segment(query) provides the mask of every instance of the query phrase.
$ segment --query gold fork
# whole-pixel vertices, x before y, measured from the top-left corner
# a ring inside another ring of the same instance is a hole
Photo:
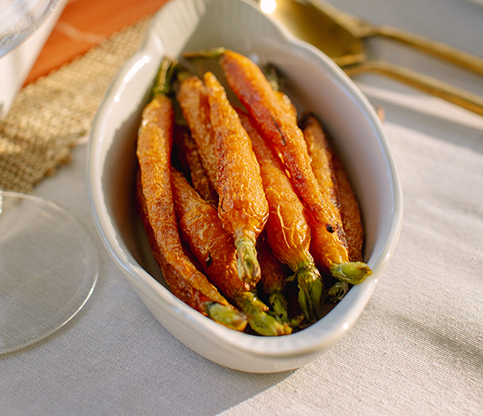
[[[369,37],[380,36],[405,44],[431,54],[448,62],[479,74],[483,75],[483,59],[450,47],[444,44],[430,40],[387,26],[375,26],[339,10],[322,0],[276,0],[276,7],[272,14],[274,18],[284,24],[292,34],[312,44],[324,52],[351,77],[364,72],[374,72],[384,75],[455,104],[483,116],[483,99],[476,95],[450,85],[434,78],[409,69],[378,60],[369,60],[366,54],[363,41]]]

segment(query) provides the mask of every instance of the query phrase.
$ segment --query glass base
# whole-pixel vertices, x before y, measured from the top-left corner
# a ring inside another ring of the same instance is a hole
[[[92,293],[98,278],[98,264],[97,251],[89,233],[85,226],[66,210],[52,203],[33,196],[10,192],[0,192],[0,353],[10,352],[32,344],[48,336],[68,322],[83,306]]]

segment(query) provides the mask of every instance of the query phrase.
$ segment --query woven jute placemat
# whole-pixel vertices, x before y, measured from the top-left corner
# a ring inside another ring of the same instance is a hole
[[[22,89],[16,98],[8,114],[0,124],[0,189],[31,193],[35,185],[44,178],[54,173],[57,167],[63,163],[68,163],[71,157],[71,151],[79,138],[88,134],[93,118],[102,99],[114,76],[123,64],[139,49],[152,17],[147,17],[115,34],[77,59]]]

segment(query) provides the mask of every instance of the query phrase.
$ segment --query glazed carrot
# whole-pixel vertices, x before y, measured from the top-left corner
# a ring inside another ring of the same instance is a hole
[[[320,125],[315,117],[311,115],[306,115],[302,122],[303,135],[307,144],[308,153],[310,157],[312,169],[317,180],[320,186],[321,194],[327,213],[328,219],[335,229],[344,231],[344,238],[343,242],[347,250],[347,260],[349,260],[348,247],[346,234],[346,230],[343,225],[339,208],[339,203],[332,163],[332,154],[328,149],[328,143],[322,130]],[[312,244],[312,252],[315,253],[325,244],[325,239],[320,239],[320,235],[315,235]]]
[[[175,135],[177,146],[179,149],[179,154],[177,155],[186,171],[185,174],[189,175],[193,187],[204,200],[215,206],[218,206],[218,197],[215,191],[211,185],[205,169],[203,166],[198,148],[195,142],[191,136],[189,130],[178,125],[175,130]]]
[[[162,252],[166,255],[168,263],[173,266],[185,269],[183,274],[194,288],[217,301],[226,304],[227,302],[217,293],[216,289],[207,285],[203,278],[192,265],[187,263],[178,236],[170,187],[170,175],[169,171],[172,128],[172,109],[170,99],[162,95],[155,98],[146,108],[143,113],[143,122],[139,134],[137,152],[141,173],[143,192],[145,197],[149,221],[153,228],[157,242]],[[157,124],[166,121],[166,126],[161,127]]]
[[[191,286],[182,275],[180,275],[178,270],[170,265],[159,248],[152,228],[149,222],[146,203],[142,190],[140,174],[136,190],[136,204],[138,209],[138,213],[144,225],[153,256],[161,269],[164,277],[172,293],[186,304],[204,315],[208,316],[215,321],[237,331],[243,331],[247,323],[245,316],[229,305],[224,305],[214,302],[209,298]]]
[[[207,99],[202,81],[196,76],[192,76],[181,81],[177,95],[177,100],[179,103],[184,117],[191,132],[192,137],[196,144],[199,152],[202,163],[213,189],[217,190],[217,166],[215,148],[215,137],[211,125],[209,104]]]
[[[269,216],[265,228],[268,241],[276,258],[292,269],[299,288],[299,301],[302,311],[309,323],[321,318],[323,302],[323,281],[310,252],[311,228],[305,216],[305,209],[286,174],[280,161],[256,130],[248,116],[240,112],[239,115],[244,127],[251,139],[253,148],[260,165],[260,170],[263,184],[269,207]]]
[[[236,264],[236,251],[232,239],[222,228],[216,208],[204,201],[190,185],[182,174],[171,167],[171,181],[175,211],[183,238],[188,242],[190,247],[195,246],[195,250],[191,250],[204,270],[209,270],[213,276],[209,276],[216,287],[229,298],[233,300],[235,294],[251,290],[254,286],[241,280],[238,276]]]
[[[340,207],[341,216],[348,244],[349,255],[350,261],[362,261],[362,250],[364,238],[364,234],[361,216],[357,199],[355,195],[352,187],[348,179],[343,165],[338,156],[334,154],[332,160],[337,185]]]
[[[192,294],[198,292],[210,301],[203,301],[205,313],[213,319],[219,319],[218,309],[223,305],[223,310],[235,310],[201,272],[199,272],[183,251],[178,231],[174,209],[170,180],[170,155],[171,151],[174,115],[171,100],[164,94],[158,93],[145,108],[142,115],[142,121],[138,136],[137,153],[141,174],[141,184],[145,202],[148,221],[152,228],[154,239],[164,260],[162,264],[170,265],[165,268],[170,276],[175,276],[184,280],[174,286],[175,294],[180,294],[178,288],[188,287],[193,289]],[[232,321],[222,322],[226,326],[236,327]],[[213,308],[213,303],[218,303],[220,307]],[[222,319],[227,317],[223,314]]]
[[[301,124],[308,147],[309,154],[311,158],[313,171],[319,182],[324,192],[327,192],[326,200],[331,200],[332,204],[327,205],[332,208],[333,222],[342,223],[345,232],[349,256],[350,261],[362,261],[363,231],[359,208],[358,204],[351,186],[348,180],[341,162],[335,154],[323,130],[321,125],[315,116],[308,114],[304,118]]]
[[[298,194],[308,211],[313,233],[312,237],[316,244],[312,253],[318,266],[330,271],[334,277],[353,283],[360,283],[371,271],[366,264],[358,262],[354,263],[350,262],[343,228],[338,224],[332,223],[330,212],[324,199],[322,190],[311,168],[311,164],[303,134],[293,119],[293,114],[284,110],[276,93],[266,79],[259,67],[247,58],[234,52],[226,50],[222,54],[220,62],[230,87],[238,98],[245,106],[256,123],[257,129],[266,140],[282,155],[285,167],[290,174],[291,180]]]
[[[268,313],[268,307],[257,297],[255,285],[242,280],[238,275],[237,266],[236,251],[232,237],[225,232],[218,216],[217,209],[202,199],[179,171],[172,169],[171,180],[176,213],[183,237],[212,283],[229,299],[234,301],[241,310],[246,313],[250,327],[256,332],[262,335],[271,336],[285,335],[291,332],[290,327]]]
[[[225,230],[233,237],[238,255],[238,274],[245,281],[257,283],[261,275],[256,253],[256,240],[263,228],[268,217],[268,204],[266,199],[260,174],[260,168],[252,148],[251,142],[239,119],[238,115],[229,102],[223,87],[212,73],[207,72],[204,78],[210,109],[210,118],[212,127],[215,134],[215,148],[217,164],[217,190],[219,197],[219,205],[218,214]]]
[[[311,160],[311,165],[315,176],[322,189],[324,196],[324,200],[332,201],[327,205],[333,222],[337,223],[340,228],[341,222],[339,208],[338,193],[333,166],[333,154],[331,150],[327,139],[318,120],[311,114],[306,114],[301,121],[301,126],[307,146],[308,153]]]

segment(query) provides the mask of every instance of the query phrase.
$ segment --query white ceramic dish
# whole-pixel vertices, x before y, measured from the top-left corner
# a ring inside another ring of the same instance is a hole
[[[379,122],[371,106],[347,76],[326,57],[314,48],[296,40],[251,4],[240,0],[170,0],[155,17],[144,45],[118,74],[99,109],[91,132],[88,163],[88,183],[93,217],[105,246],[143,301],[159,322],[184,344],[201,355],[221,365],[248,372],[277,372],[296,368],[316,358],[334,344],[353,326],[368,302],[393,252],[399,235],[402,215],[402,197],[395,165]],[[222,46],[276,65],[282,70],[287,81],[288,93],[301,110],[312,110],[322,118],[337,141],[337,149],[346,165],[361,204],[366,231],[365,259],[374,273],[361,284],[351,289],[345,298],[324,318],[307,329],[285,337],[271,338],[248,335],[230,330],[201,315],[174,297],[163,283],[162,275],[152,258],[142,226],[136,215],[133,201],[136,162],[135,147],[141,112],[149,97],[151,85],[163,55],[178,56],[182,51]]]

